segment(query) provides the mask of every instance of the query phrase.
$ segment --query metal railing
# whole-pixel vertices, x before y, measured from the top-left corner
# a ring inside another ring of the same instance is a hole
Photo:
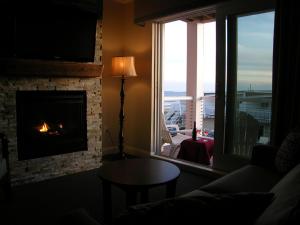
[[[261,126],[262,131],[261,135],[265,137],[269,136],[270,129],[271,115],[271,95],[268,93],[251,93],[239,93],[239,111],[243,111],[248,113],[258,120]],[[165,120],[167,125],[172,125],[176,124],[181,129],[191,128],[191,123],[195,119],[191,117],[195,109],[195,103],[193,97],[189,96],[164,96],[164,110]],[[198,99],[203,106],[199,113],[203,119],[200,129],[206,132],[213,132],[214,128],[215,108],[215,95],[212,93],[202,97]],[[210,136],[213,136],[213,133],[210,133]]]
[[[192,116],[195,109],[195,102],[192,96],[168,96],[164,98],[164,113],[166,125],[177,125],[181,129],[191,129],[193,121],[196,120]],[[203,120],[207,119],[214,120],[214,96],[208,96],[204,96],[197,99],[202,106],[199,112],[196,112],[201,114],[200,116]],[[204,126],[206,121],[201,121],[200,127],[198,127],[202,132],[206,134],[210,133],[211,136],[212,129],[206,129]]]
[[[170,97],[164,97],[164,112],[165,120],[167,125],[172,125],[177,124],[181,130],[186,128],[186,121],[187,111],[189,110],[193,110],[188,108],[188,102],[192,102],[193,101],[193,97],[189,96],[172,96]]]

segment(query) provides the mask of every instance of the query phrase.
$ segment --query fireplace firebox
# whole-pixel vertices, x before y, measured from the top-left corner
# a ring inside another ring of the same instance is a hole
[[[17,91],[16,95],[17,117],[17,133],[18,155],[18,160],[24,160],[62,154],[78,151],[87,151],[87,138],[86,115],[86,91]]]

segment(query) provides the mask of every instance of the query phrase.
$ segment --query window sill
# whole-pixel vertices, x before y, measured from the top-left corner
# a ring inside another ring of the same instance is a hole
[[[151,154],[151,157],[154,158],[167,161],[175,164],[181,169],[184,171],[190,172],[195,174],[202,175],[214,178],[218,178],[225,175],[226,173],[226,172],[214,169],[206,166],[191,162],[175,159],[170,158],[168,157]]]

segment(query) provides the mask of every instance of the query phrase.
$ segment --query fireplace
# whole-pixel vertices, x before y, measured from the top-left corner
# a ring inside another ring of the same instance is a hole
[[[24,160],[62,154],[79,151],[87,151],[86,98],[86,91],[17,91],[16,96],[17,118],[17,135],[18,157],[19,160]]]

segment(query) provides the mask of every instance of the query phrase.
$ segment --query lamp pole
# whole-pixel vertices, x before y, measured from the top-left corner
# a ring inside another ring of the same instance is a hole
[[[121,102],[120,106],[119,119],[120,126],[119,133],[119,143],[118,148],[119,152],[118,153],[117,158],[121,159],[125,159],[126,155],[124,151],[124,145],[123,147],[124,138],[123,134],[124,120],[125,116],[124,115],[124,105],[125,93],[124,89],[125,83],[125,77],[133,77],[137,76],[135,69],[134,62],[134,57],[132,56],[127,56],[121,57],[123,56],[112,57],[112,75],[117,77],[121,77],[121,83],[120,98]]]
[[[121,79],[121,84],[120,97],[121,103],[119,115],[120,126],[119,135],[119,154],[120,158],[125,158],[123,143],[124,139],[123,133],[123,129],[124,115],[124,97],[125,99],[124,89],[125,79],[123,75]]]

